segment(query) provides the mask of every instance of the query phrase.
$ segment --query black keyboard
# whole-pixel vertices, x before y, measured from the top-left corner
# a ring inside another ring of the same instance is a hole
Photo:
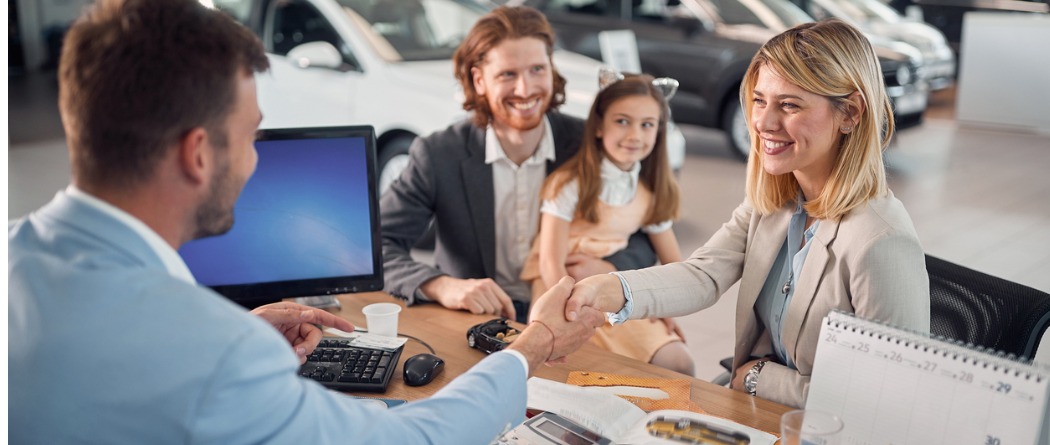
[[[397,365],[403,346],[391,351],[350,346],[350,340],[335,338],[324,338],[300,369],[300,376],[313,379],[328,388],[346,392],[384,392],[387,387]]]

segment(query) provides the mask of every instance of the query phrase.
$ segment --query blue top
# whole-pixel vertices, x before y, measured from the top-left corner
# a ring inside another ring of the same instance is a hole
[[[800,274],[811,245],[810,241],[816,232],[820,221],[816,220],[813,225],[805,229],[806,220],[808,216],[803,207],[805,203],[800,195],[796,209],[791,218],[786,239],[777,256],[756,302],[757,314],[766,328],[770,332],[774,350],[780,363],[793,369],[797,369],[782,340],[782,322],[796,287],[796,279]],[[804,235],[805,244],[799,249]],[[787,262],[788,257],[792,258],[791,265]]]
[[[457,443],[489,443],[505,428],[523,421],[527,390],[525,371],[513,354],[493,354],[430,398],[386,410],[325,389],[314,381],[297,377],[298,361],[287,341],[270,325],[210,290],[172,276],[144,239],[120,220],[59,192],[50,204],[9,227],[9,440],[13,443],[189,444],[288,443]]]

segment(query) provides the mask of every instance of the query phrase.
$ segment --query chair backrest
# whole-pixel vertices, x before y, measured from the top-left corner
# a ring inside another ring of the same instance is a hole
[[[1050,324],[1050,294],[1016,283],[973,270],[926,254],[926,265],[930,280],[931,302],[931,332],[936,335],[1015,355],[1024,359],[1032,359],[1044,332]]]

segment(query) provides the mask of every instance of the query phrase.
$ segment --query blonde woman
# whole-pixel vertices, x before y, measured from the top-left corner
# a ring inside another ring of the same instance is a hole
[[[732,387],[769,400],[801,408],[805,403],[822,318],[833,309],[854,313],[861,317],[879,319],[916,331],[929,332],[929,290],[922,249],[907,211],[886,185],[882,153],[894,131],[891,106],[884,88],[877,58],[867,39],[856,29],[836,19],[799,25],[769,40],[755,56],[742,82],[741,97],[752,137],[746,197],[727,223],[684,262],[588,278],[577,283],[565,311],[570,321],[583,305],[613,313],[616,320],[685,315],[711,306],[731,286],[739,280]]]

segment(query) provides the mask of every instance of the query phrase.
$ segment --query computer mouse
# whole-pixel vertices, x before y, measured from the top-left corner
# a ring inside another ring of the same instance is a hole
[[[444,361],[440,358],[432,354],[427,353],[423,353],[411,357],[406,360],[403,365],[403,379],[406,384],[410,386],[421,386],[430,382],[439,374],[444,370]]]

